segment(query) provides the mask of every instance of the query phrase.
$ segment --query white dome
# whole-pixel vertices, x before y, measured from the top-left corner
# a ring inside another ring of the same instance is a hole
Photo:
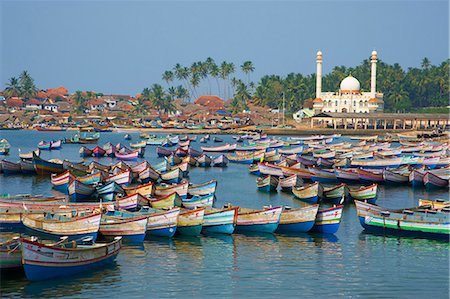
[[[340,90],[343,91],[359,91],[360,89],[360,85],[359,81],[355,78],[353,76],[349,75],[349,76],[343,79],[340,85]]]

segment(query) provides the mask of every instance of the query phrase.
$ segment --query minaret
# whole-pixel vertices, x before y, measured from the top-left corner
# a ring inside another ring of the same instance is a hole
[[[371,54],[371,96],[372,98],[376,98],[376,69],[377,57],[377,53],[374,49]]]
[[[316,59],[316,98],[321,98],[322,86],[322,53],[320,50],[317,52]]]

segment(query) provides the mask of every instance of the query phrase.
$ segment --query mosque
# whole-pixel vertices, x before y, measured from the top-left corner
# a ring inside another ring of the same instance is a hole
[[[340,84],[340,88],[338,92],[322,92],[322,52],[318,50],[316,58],[317,67],[316,68],[316,97],[313,101],[313,108],[315,115],[322,112],[347,113],[375,113],[383,112],[384,107],[383,94],[376,91],[376,74],[377,52],[373,51],[371,55],[371,87],[370,92],[362,92],[360,88],[360,82],[350,74],[350,75],[342,80]]]

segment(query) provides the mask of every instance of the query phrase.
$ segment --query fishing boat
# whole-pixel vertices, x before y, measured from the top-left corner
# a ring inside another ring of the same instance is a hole
[[[38,144],[38,149],[43,150],[51,150],[51,142],[40,141]]]
[[[375,183],[373,182],[380,183],[384,183],[383,172],[382,170],[376,171],[378,170],[360,169],[360,168],[356,170],[358,174],[360,180],[364,182]]]
[[[59,239],[60,237],[67,236],[69,240],[79,240],[85,237],[91,237],[95,240],[97,236],[102,213],[91,213],[76,215],[72,217],[64,216],[52,213],[47,213],[45,216],[29,214],[24,214],[22,217],[23,224],[27,229],[51,239]]]
[[[44,244],[34,240],[25,239],[21,239],[22,249],[22,260],[25,274],[28,280],[34,281],[59,278],[60,277],[69,276],[99,268],[109,264],[114,261],[121,248],[121,237],[116,237],[111,243],[98,243],[90,245],[77,245],[70,243],[66,243],[66,238],[55,244]]]
[[[213,147],[201,147],[201,150],[205,152],[228,152],[236,150],[236,144],[230,145],[232,144],[224,144],[224,145]]]
[[[188,191],[187,191],[190,196],[199,195],[215,194],[217,186],[217,182],[216,180],[212,180],[201,184],[189,184],[188,189]]]
[[[124,190],[127,195],[137,194],[137,193],[142,195],[143,196],[148,196],[152,194],[153,194],[154,188],[154,184],[152,183],[148,183],[146,184],[129,187],[123,187]]]
[[[94,147],[92,151],[92,155],[95,157],[101,157],[105,156],[106,152],[107,151],[103,148],[97,145],[97,146]]]
[[[54,189],[61,192],[65,194],[68,194],[68,190],[70,175],[71,177],[70,171],[66,171],[60,174],[52,174],[51,177],[51,183]]]
[[[178,167],[174,168],[165,172],[160,173],[160,177],[163,182],[171,184],[173,183],[175,184],[179,183],[182,179],[183,175],[182,176],[182,171]]]
[[[398,158],[394,158],[372,159],[366,159],[362,160],[356,159],[352,159],[351,164],[352,167],[374,168],[376,169],[393,168],[398,168],[402,163],[403,159],[404,158],[400,157]]]
[[[208,234],[210,233],[231,234],[234,232],[236,224],[238,212],[238,207],[229,207],[225,208],[219,209],[214,208],[210,208],[206,209],[204,215],[204,219],[202,227],[202,233]]]
[[[375,202],[377,197],[377,189],[378,185],[377,184],[373,184],[369,186],[362,186],[358,188],[352,188],[348,187],[349,193],[352,198],[358,200],[362,201],[366,200],[370,202]]]
[[[69,181],[68,189],[68,193],[71,199],[76,202],[79,201],[83,201],[88,200],[92,198],[96,189],[95,186],[83,183],[77,179],[72,179],[74,180]]]
[[[22,173],[21,166],[20,162],[12,162],[4,159],[0,161],[0,163],[1,169],[4,174],[12,175],[13,174],[18,174]]]
[[[58,150],[62,148],[62,141],[60,140],[56,140],[58,141],[54,141],[50,142],[51,146],[51,150]]]
[[[323,194],[324,198],[329,200],[333,202],[334,203],[342,204],[341,200],[345,197],[346,193],[346,186],[345,182],[335,186],[329,187],[323,187]]]
[[[146,144],[149,145],[153,146],[157,145],[161,146],[163,143],[167,141],[167,138],[163,137],[151,137],[153,138],[149,138],[146,140]]]
[[[217,137],[213,137],[213,142],[219,143],[224,141],[223,140],[223,139]]]
[[[10,148],[11,147],[9,143],[6,139],[1,139],[0,142],[0,155],[7,155],[9,154]]]
[[[130,143],[130,147],[134,149],[146,147],[147,143],[146,145],[146,141],[142,141],[140,142],[134,143]]]
[[[124,210],[133,211],[137,210],[141,203],[145,203],[145,205],[148,201],[148,199],[147,198],[138,193],[128,195],[124,196],[116,197],[115,202],[115,206],[116,210]]]
[[[160,178],[160,174],[150,166],[148,166],[138,174],[139,181],[140,181],[145,184],[146,183],[151,182],[155,182]]]
[[[329,234],[333,234],[337,232],[339,228],[342,216],[343,205],[342,205],[320,210],[317,213],[315,223],[310,232],[316,232]]]
[[[110,211],[102,216],[99,229],[99,234],[106,240],[113,240],[117,236],[123,237],[122,238],[123,243],[127,243],[138,244],[143,242],[145,237],[146,232],[147,220],[147,216],[137,215],[133,213],[126,212],[120,211]]]
[[[343,169],[337,168],[333,171],[335,171],[336,178],[341,181],[349,183],[356,183],[360,181],[359,175],[356,169]]]
[[[128,169],[129,170],[122,171],[116,174],[106,178],[105,181],[106,183],[111,182],[116,182],[117,184],[126,186],[130,184],[132,178],[131,173],[132,172]]]
[[[159,209],[170,209],[174,207],[176,201],[180,199],[179,198],[178,194],[175,192],[172,193],[161,197],[152,197],[148,198],[148,202],[152,208]]]
[[[279,180],[279,179],[277,176],[269,175],[266,176],[257,178],[256,184],[259,191],[268,192],[276,191],[278,186]]]
[[[228,160],[232,163],[247,164],[252,164],[254,160],[253,153],[251,153],[247,155],[227,155]]]
[[[56,173],[61,173],[65,171],[62,161],[54,160],[48,160],[48,161],[43,159],[38,156],[33,152],[33,163],[35,168],[38,175],[42,175]]]
[[[201,234],[204,218],[205,208],[199,208],[192,210],[182,210],[178,216],[177,233],[181,235],[193,236],[197,236]]]
[[[315,183],[299,187],[294,187],[293,186],[292,191],[295,197],[302,200],[310,202],[316,204],[319,199],[319,197],[322,197],[323,191],[323,189],[321,185],[317,182],[315,182]]]
[[[143,207],[137,213],[148,216],[146,232],[148,235],[160,237],[166,237],[171,238],[175,233],[177,228],[178,216],[180,212],[180,208],[174,208],[170,210],[160,210],[147,207]]]
[[[132,140],[132,136],[129,134],[125,134],[124,139],[127,140]]]
[[[318,203],[317,204],[304,207],[293,209],[289,207],[285,206],[281,214],[280,221],[278,226],[276,232],[285,233],[296,233],[307,232],[311,230],[315,222],[316,217],[319,207]]]
[[[96,186],[95,196],[101,200],[106,201],[115,201],[117,195],[120,194],[124,194],[125,192],[121,186],[115,182],[113,181],[100,186]]]
[[[291,147],[290,146],[285,148],[280,148],[278,151],[278,153],[285,155],[297,154],[301,154],[302,153],[304,148],[303,146]]]
[[[51,132],[55,132],[66,131],[66,129],[59,126],[37,126],[36,129],[38,131]]]
[[[249,165],[248,169],[251,175],[252,174],[258,176],[262,175],[261,174],[259,170],[259,168],[258,164],[252,164],[250,165]]]
[[[366,231],[378,234],[387,235],[395,235],[436,239],[443,239],[448,240],[450,233],[450,220],[448,216],[448,212],[442,212],[425,209],[402,209],[396,210],[384,208],[363,202],[355,202],[360,223]]]
[[[202,167],[210,167],[212,162],[212,161],[211,157],[205,154],[203,154],[197,158],[197,166]]]
[[[9,269],[17,269],[22,268],[22,250],[20,241],[20,237],[15,237],[0,243],[0,270]]]
[[[283,208],[281,207],[267,207],[262,210],[258,210],[245,208],[239,208],[236,223],[236,232],[244,232],[249,231],[254,232],[273,233],[277,228],[279,224],[282,211]]]
[[[22,174],[36,174],[36,170],[35,169],[32,161],[26,160],[22,160],[18,163],[20,163],[21,169]]]
[[[291,192],[293,187],[299,186],[303,184],[303,180],[295,174],[287,177],[280,177],[279,181],[279,185],[282,191],[287,192]]]
[[[281,169],[284,176],[287,176],[294,175],[294,174],[303,179],[311,179],[311,177],[312,173],[308,170],[306,169],[302,169],[295,167],[288,167],[280,166],[280,170]]]
[[[100,138],[100,133],[98,132],[93,132],[95,133],[89,132],[80,132],[78,140],[80,141],[78,142],[83,144],[92,143],[97,143]]]
[[[189,147],[187,151],[187,153],[188,155],[196,158],[202,155],[203,153],[204,152],[200,151],[194,149],[190,147]]]
[[[92,156],[93,152],[92,150],[84,146],[81,146],[79,150],[79,153],[81,157],[88,157]]]
[[[158,146],[156,149],[156,150],[158,157],[166,157],[171,155],[175,153],[173,152],[175,151],[167,149],[164,147]]]
[[[449,176],[440,176],[435,174],[431,172],[426,172],[423,177],[423,181],[424,185],[427,189],[444,188],[448,188],[449,186]]]
[[[269,175],[276,176],[280,177],[283,176],[283,172],[280,166],[276,166],[268,163],[258,163],[259,170],[260,174],[265,175]]]
[[[195,195],[190,198],[182,199],[181,200],[181,206],[182,206],[187,209],[194,209],[198,208],[203,207],[203,208],[212,207],[214,200],[214,194],[207,194],[205,195]]]
[[[175,192],[179,195],[181,199],[185,199],[187,196],[188,187],[189,183],[187,182],[183,182],[179,184],[173,184],[171,185],[163,183],[155,187],[154,195],[158,197],[161,197],[172,193]]]
[[[137,160],[139,153],[138,151],[134,151],[127,153],[123,153],[115,152],[114,154],[117,159],[125,161],[133,161]]]
[[[219,155],[213,159],[212,163],[214,167],[226,167],[229,161],[227,157],[224,155]]]
[[[393,171],[386,169],[384,169],[382,173],[384,181],[387,183],[396,184],[407,184],[409,181],[409,174],[405,174],[397,173]]]
[[[41,150],[37,149],[31,152],[25,153],[21,153],[21,151],[19,148],[19,158],[22,160],[27,160],[32,161],[33,157],[33,152],[34,152],[36,156],[40,156],[40,151]]]
[[[450,201],[438,200],[433,200],[419,199],[419,207],[423,207],[428,206],[432,208],[432,209],[441,210],[450,207]]]
[[[333,183],[337,182],[337,178],[334,170],[321,169],[319,168],[313,167],[309,167],[308,170],[310,171],[311,175],[311,180],[315,182],[326,183]]]

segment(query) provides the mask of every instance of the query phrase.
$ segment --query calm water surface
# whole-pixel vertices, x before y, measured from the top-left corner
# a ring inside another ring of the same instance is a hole
[[[28,282],[22,273],[1,273],[1,297],[14,298],[62,297],[71,298],[115,298],[160,297],[164,298],[235,297],[253,298],[258,297],[356,297],[385,298],[402,297],[423,298],[449,298],[449,243],[435,240],[377,236],[364,233],[357,219],[355,207],[350,203],[344,209],[342,222],[339,231],[334,235],[325,236],[313,234],[285,235],[256,234],[224,236],[176,237],[172,240],[148,238],[141,247],[124,247],[117,258],[116,263],[105,269],[64,279],[40,282]],[[218,179],[217,206],[229,203],[246,207],[260,208],[264,205],[288,205],[294,207],[304,204],[285,193],[269,194],[261,193],[256,190],[255,177],[249,174],[245,165],[230,164],[227,168],[192,168],[188,177],[192,183],[200,183],[213,179]],[[448,190],[428,192],[423,189],[414,190],[408,186],[380,186],[377,204],[388,207],[408,207],[416,205],[419,198],[449,198]],[[12,146],[9,160],[18,160],[18,149],[27,152],[35,149],[39,141],[68,137],[75,133],[69,132],[0,131],[0,139],[7,138]],[[0,176],[0,193],[28,193],[48,195],[58,195],[51,189],[50,178],[32,176]],[[44,158],[55,158],[81,161],[78,152],[80,145],[65,144],[62,150],[42,153]],[[128,144],[120,133],[102,133],[99,144],[120,142]],[[157,158],[155,148],[147,146],[145,157],[151,164],[162,160]],[[100,163],[113,163],[114,159],[100,158]],[[0,233],[1,240],[15,234]],[[222,136],[225,142],[232,142],[231,136]],[[139,140],[138,134],[132,134],[134,142]],[[196,142],[193,147],[201,146]]]

